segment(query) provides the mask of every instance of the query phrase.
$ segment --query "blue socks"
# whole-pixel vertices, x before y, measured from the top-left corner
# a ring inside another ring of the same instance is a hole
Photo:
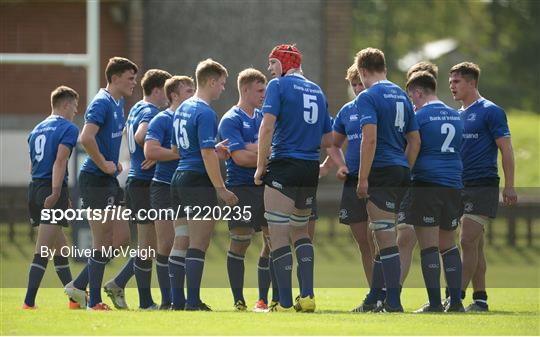
[[[187,306],[192,307],[197,307],[201,303],[200,294],[200,288],[202,277],[205,259],[205,252],[198,249],[189,248],[186,255],[185,272],[186,276],[187,296]]]
[[[73,282],[74,287],[80,290],[86,290],[89,281],[88,276],[88,267],[90,262],[89,258],[88,261],[77,277]]]
[[[269,264],[269,258],[261,256],[260,255],[258,263],[258,278],[259,296],[259,300],[263,300],[268,305],[268,294],[271,280]]]
[[[161,293],[161,305],[170,305],[172,300],[171,299],[171,290],[169,275],[169,268],[168,261],[169,257],[161,254],[157,254],[156,261],[156,269],[158,281]]]
[[[372,278],[371,287],[369,292],[365,300],[365,304],[376,304],[378,300],[385,300],[382,297],[386,294],[383,290],[385,284],[382,266],[382,262],[380,260],[380,255],[376,255],[373,264]]]
[[[169,263],[169,273],[171,289],[172,304],[172,308],[176,310],[183,310],[185,306],[186,301],[184,291],[185,269],[185,257],[177,256],[170,256],[168,261]]]
[[[421,250],[421,264],[422,272],[428,295],[429,301],[431,307],[439,307],[441,303],[440,286],[440,264],[439,251],[438,247],[430,247]]]
[[[314,294],[313,288],[314,270],[314,251],[313,246],[309,238],[304,238],[297,240],[294,244],[297,261],[298,264],[297,271],[299,275],[299,282],[301,297],[313,296]]]
[[[227,268],[230,286],[233,294],[234,302],[235,303],[240,300],[246,302],[243,295],[244,277],[245,270],[244,261],[244,256],[228,251],[227,256]]]
[[[400,272],[401,274],[399,253],[397,245],[386,248],[380,250],[380,258],[382,263],[382,267],[386,288],[386,302],[389,307],[393,308],[397,308],[401,307],[400,296],[401,289],[400,280]]]
[[[283,308],[288,308],[293,305],[292,292],[292,282],[291,278],[292,274],[292,255],[291,251],[290,246],[284,246],[273,251],[272,254],[273,264],[279,290],[279,302]]]
[[[151,293],[152,264],[152,259],[146,259],[144,260],[137,256],[134,263],[134,272],[137,283],[137,285],[139,296],[139,305],[141,309],[147,308],[154,304]]]
[[[118,286],[124,289],[131,278],[134,274],[134,265],[135,257],[131,257],[124,266],[114,279],[114,283]]]
[[[68,258],[64,256],[56,255],[54,257],[54,262],[55,270],[58,276],[61,281],[63,286],[67,284],[72,281],[72,275],[70,269]]]
[[[461,302],[462,294],[464,298],[464,292],[461,291],[462,263],[459,251],[457,245],[445,251],[441,252],[442,259],[444,268],[444,272],[447,284],[448,291],[450,298],[451,304],[457,304]]]
[[[39,287],[47,266],[48,262],[47,257],[43,257],[39,254],[34,254],[34,257],[30,267],[28,284],[27,291],[25,298],[24,303],[29,306],[35,306],[35,299]]]
[[[274,254],[270,253],[269,260],[269,271],[271,279],[272,287],[272,301],[275,302],[279,302],[279,288],[277,278],[273,261],[273,255]]]
[[[88,267],[89,289],[89,302],[88,306],[92,308],[96,305],[102,302],[101,293],[101,287],[104,273],[105,265],[109,262],[109,258],[103,256],[101,250],[93,249],[93,257],[89,258]]]

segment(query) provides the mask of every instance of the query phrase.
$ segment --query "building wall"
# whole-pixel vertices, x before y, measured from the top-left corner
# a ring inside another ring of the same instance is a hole
[[[0,5],[0,52],[7,53],[86,53],[86,1],[2,1]],[[79,113],[83,114],[86,103],[86,70],[82,67],[69,67],[45,65],[13,65],[1,64],[0,69],[3,78],[0,84],[0,115],[4,129],[24,129],[50,112],[50,92],[59,85],[67,85],[78,91],[81,96]],[[108,1],[101,3],[100,48],[101,74],[103,74],[108,59],[113,56],[126,55],[127,48],[125,23],[129,19],[124,1]],[[101,87],[106,85],[104,74],[100,77]],[[28,115],[29,119],[19,118]]]
[[[199,61],[210,57],[221,63],[228,69],[229,75],[225,91],[221,99],[213,104],[218,113],[222,114],[238,101],[236,82],[237,75],[242,69],[252,66],[267,74],[268,54],[275,45],[281,43],[296,43],[303,55],[303,69],[306,76],[319,84],[323,77],[323,51],[325,35],[322,17],[323,0],[277,1],[236,1],[190,0],[168,1],[151,0],[144,2],[145,27],[144,34],[144,68],[161,67],[174,74],[184,74],[194,77],[195,68]]]

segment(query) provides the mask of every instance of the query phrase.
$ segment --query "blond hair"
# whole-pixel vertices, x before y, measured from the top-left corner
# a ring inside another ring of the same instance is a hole
[[[209,79],[218,79],[223,76],[227,77],[228,75],[227,69],[224,66],[210,58],[202,61],[198,63],[196,70],[196,81],[198,87],[205,86]]]

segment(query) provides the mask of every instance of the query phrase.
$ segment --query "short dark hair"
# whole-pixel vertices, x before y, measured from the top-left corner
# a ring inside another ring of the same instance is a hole
[[[421,61],[412,66],[407,72],[406,76],[407,80],[412,76],[412,74],[418,71],[426,71],[430,73],[433,77],[438,78],[438,66],[428,61]]]
[[[480,76],[480,72],[481,72],[480,68],[477,64],[470,62],[463,62],[453,66],[450,70],[449,74],[451,75],[454,73],[456,73],[464,77],[468,80],[470,80],[474,79],[476,83],[476,87],[478,85],[478,81]]]
[[[51,92],[51,107],[53,108],[57,107],[62,103],[67,100],[78,100],[79,98],[79,94],[73,89],[69,87],[65,86],[59,86]]]
[[[196,70],[196,76],[197,86],[200,87],[205,85],[209,79],[218,79],[223,76],[227,77],[228,73],[225,67],[219,63],[215,61],[210,58],[202,61],[198,63]]]
[[[126,58],[120,57],[113,57],[110,58],[106,67],[105,73],[106,75],[107,83],[112,83],[112,75],[122,75],[125,71],[132,70],[136,73],[138,72],[138,68],[136,64]]]
[[[356,54],[355,61],[358,69],[365,69],[371,72],[382,72],[386,71],[386,65],[384,53],[378,49],[369,47],[361,50]]]
[[[174,76],[166,80],[164,87],[169,102],[172,102],[172,93],[177,91],[180,86],[188,86],[195,87],[195,84],[192,78],[187,76]]]
[[[415,71],[408,80],[406,84],[406,91],[417,88],[424,90],[426,92],[432,93],[436,92],[437,82],[435,77],[428,71]]]
[[[171,79],[172,75],[166,71],[159,69],[149,69],[144,75],[141,81],[141,86],[143,89],[144,96],[148,96],[152,94],[152,90],[155,88],[163,88],[165,84],[166,80]]]

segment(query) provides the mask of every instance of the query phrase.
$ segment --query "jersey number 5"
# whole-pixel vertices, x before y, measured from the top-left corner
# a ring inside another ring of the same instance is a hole
[[[187,130],[185,129],[186,123],[187,125],[187,120],[183,120],[175,119],[173,123],[175,134],[177,140],[177,144],[181,146],[184,149],[188,149],[190,145],[188,137]]]
[[[304,119],[306,123],[310,124],[314,124],[317,122],[318,118],[318,113],[317,96],[305,94],[303,94],[304,112]]]

